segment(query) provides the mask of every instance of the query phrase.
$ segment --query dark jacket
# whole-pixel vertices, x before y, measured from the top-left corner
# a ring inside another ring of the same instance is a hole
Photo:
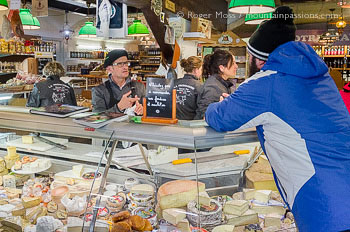
[[[174,83],[174,89],[176,89],[176,115],[178,119],[183,120],[193,120],[195,117],[197,108],[197,99],[201,89],[203,85],[202,84],[195,76],[189,74],[185,74],[183,78],[179,79],[176,79]]]
[[[116,84],[112,80],[109,76],[109,80],[98,86],[92,89],[92,103],[94,112],[100,112],[104,111],[115,112],[121,113],[117,106],[123,95],[130,91],[132,89],[132,93],[130,96],[134,97],[136,94],[140,99],[140,103],[142,103],[142,100],[145,96],[146,90],[145,92],[145,87],[142,83],[135,81],[131,81],[131,78],[127,78],[125,85],[121,88]],[[107,87],[110,86],[113,94],[112,99]],[[115,103],[111,102],[111,99],[115,101]]]
[[[195,119],[203,119],[205,115],[206,110],[209,105],[209,104],[220,101],[220,97],[224,93],[230,94],[232,93],[230,88],[233,84],[229,81],[226,81],[223,79],[218,75],[211,75],[206,81],[204,84],[202,89],[198,97],[198,108],[197,110]]]
[[[29,96],[26,106],[29,107],[41,107],[53,105],[58,104],[65,104],[72,105],[76,106],[77,104],[73,88],[67,84],[60,80],[59,76],[49,76],[46,81],[40,82],[35,84],[33,89]]]

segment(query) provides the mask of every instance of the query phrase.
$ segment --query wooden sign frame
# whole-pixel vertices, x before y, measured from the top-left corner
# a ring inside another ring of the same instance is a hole
[[[178,120],[176,117],[176,91],[174,88],[172,91],[172,118],[154,117],[147,117],[147,106],[146,101],[147,101],[146,97],[144,98],[143,99],[143,115],[141,119],[142,122],[147,123],[151,123],[170,124],[175,124],[179,121]]]

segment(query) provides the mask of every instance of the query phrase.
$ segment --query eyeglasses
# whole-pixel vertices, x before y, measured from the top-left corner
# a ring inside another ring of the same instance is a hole
[[[121,68],[124,66],[130,66],[130,62],[126,61],[127,62],[120,62],[111,64],[114,66],[118,66],[116,67]]]

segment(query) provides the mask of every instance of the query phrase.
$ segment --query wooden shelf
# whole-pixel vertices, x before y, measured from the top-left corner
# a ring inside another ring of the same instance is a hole
[[[101,59],[89,58],[69,58],[66,60],[79,60],[94,61],[103,61],[106,59],[99,58]]]
[[[143,64],[139,64],[142,66],[159,66],[160,64],[161,63],[155,64],[145,63]]]
[[[336,68],[328,67],[333,70],[344,71],[349,71],[350,69],[350,68]]]
[[[144,75],[145,77],[152,76],[161,77],[163,75],[150,74],[146,74]]]
[[[34,54],[10,54],[0,53],[0,59],[1,57],[16,56],[34,56]]]
[[[127,60],[130,62],[140,62],[140,60]]]
[[[86,88],[86,87],[86,85],[83,85],[79,86],[73,86],[73,88]],[[95,84],[91,85],[88,85],[87,87],[95,87],[101,85],[99,84]]]
[[[324,55],[323,58],[343,58],[347,55]]]
[[[64,74],[69,75],[78,75],[82,73],[80,72],[67,72]]]
[[[100,78],[100,79],[104,78],[108,78],[108,75],[97,76],[95,75],[78,75],[79,77],[86,78]]]
[[[146,55],[144,56],[140,56],[141,59],[141,57],[148,58],[160,58],[163,56],[154,55],[156,56],[149,55],[151,56]]]
[[[196,41],[202,43],[209,43],[209,44],[213,43],[213,41],[206,38],[196,37],[184,37],[183,40],[186,41]]]
[[[12,72],[8,73],[0,73],[0,76],[9,75],[17,74],[17,72]]]
[[[154,73],[157,71],[153,71],[141,70],[134,70],[136,71],[131,71],[131,73],[136,73],[136,74],[141,72],[142,73]]]

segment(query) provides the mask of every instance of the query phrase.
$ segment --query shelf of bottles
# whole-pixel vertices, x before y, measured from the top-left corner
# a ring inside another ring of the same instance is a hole
[[[324,61],[329,68],[343,70],[350,70],[350,46],[313,46],[314,49],[317,54],[324,59]]]
[[[76,59],[98,59],[103,60],[105,58],[106,54],[106,52],[104,51],[70,51],[70,58]]]
[[[54,55],[56,52],[56,44],[52,42],[48,41],[34,40],[28,40],[24,41],[18,40],[11,40],[7,41],[3,39],[0,39],[0,54],[5,55],[30,55],[35,53],[36,52],[52,52]]]
[[[154,73],[157,71],[161,61],[161,51],[159,48],[151,47],[145,47],[140,45],[139,47],[139,51],[137,52],[129,52],[128,55],[128,59],[130,62],[130,70],[131,74],[139,80],[145,82],[148,76],[149,77],[160,77]]]

